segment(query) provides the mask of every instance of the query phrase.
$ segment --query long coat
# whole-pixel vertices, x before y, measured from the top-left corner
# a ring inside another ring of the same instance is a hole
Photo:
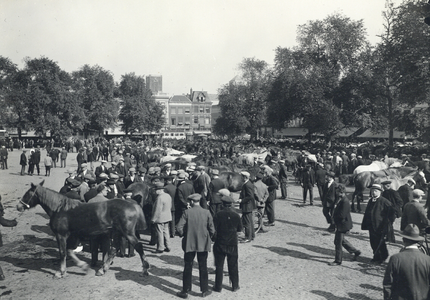
[[[339,200],[339,201],[334,210],[333,217],[334,222],[338,231],[344,233],[352,229],[353,225],[351,216],[350,211],[351,211],[351,207],[349,199],[348,199],[346,195]]]
[[[194,193],[194,186],[186,182],[181,182],[178,186],[176,191],[175,200],[176,209],[179,210],[185,210],[187,207],[187,197],[192,194]]]
[[[20,157],[20,165],[22,166],[26,166],[27,164],[27,158],[24,152],[23,152]]]
[[[397,218],[401,217],[402,213],[403,201],[399,194],[396,190],[390,189],[388,189],[383,192],[381,196],[387,199],[393,204],[393,208],[395,209],[395,213]]]
[[[328,182],[325,183],[323,187],[322,203],[324,207],[330,207],[328,208],[334,207],[335,204],[337,200],[336,188],[337,184],[333,181],[329,188],[328,183]]]
[[[222,203],[221,201],[221,197],[218,193],[219,190],[224,188],[226,187],[224,182],[220,179],[218,178],[216,178],[212,180],[209,185],[208,198],[208,202],[209,200],[210,204],[218,204]]]
[[[209,210],[204,209],[199,206],[195,206],[191,208],[184,211],[180,220],[177,225],[177,231],[180,236],[183,236],[182,245],[183,250],[185,253],[190,252],[210,252],[211,248],[211,237],[215,234],[215,230],[213,220]]]
[[[391,202],[382,196],[381,196],[375,200],[369,199],[363,218],[361,226],[362,230],[373,230],[378,233],[387,234],[387,240],[390,242],[395,241],[393,228],[392,224],[395,219],[395,211]]]

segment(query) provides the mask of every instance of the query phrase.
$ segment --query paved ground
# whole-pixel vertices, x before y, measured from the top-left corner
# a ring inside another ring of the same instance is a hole
[[[222,293],[213,293],[208,299],[328,299],[338,300],[351,299],[382,299],[382,280],[386,264],[376,266],[368,263],[372,256],[367,232],[360,231],[361,214],[352,214],[354,227],[347,239],[363,253],[356,262],[351,261],[351,256],[345,252],[343,266],[331,267],[326,264],[334,260],[334,234],[328,233],[319,198],[316,197],[315,206],[303,205],[301,199],[301,188],[290,182],[288,200],[276,200],[276,226],[268,228],[266,233],[258,234],[255,240],[251,243],[239,245],[240,290],[235,293],[231,292],[228,278],[224,277],[224,288]],[[59,268],[56,242],[48,225],[49,219],[40,206],[24,213],[17,212],[15,206],[32,182],[36,184],[45,179],[45,186],[58,191],[67,175],[65,169],[57,168],[52,170],[51,177],[39,176],[19,176],[19,156],[22,152],[15,150],[9,154],[9,170],[0,170],[0,191],[6,210],[6,218],[17,218],[19,225],[15,228],[1,228],[5,245],[0,250],[0,263],[6,275],[6,280],[0,283],[0,299],[115,299],[119,298],[128,299],[176,299],[175,293],[180,290],[183,265],[183,253],[180,246],[180,238],[173,238],[171,253],[153,254],[154,247],[148,245],[149,235],[144,235],[144,247],[151,265],[150,276],[140,277],[141,266],[138,258],[116,258],[109,272],[104,277],[96,277],[94,268],[86,275],[68,259],[68,277],[60,280],[53,279],[53,275]],[[195,266],[193,273],[194,286],[189,298],[199,297],[198,270]],[[398,243],[389,245],[390,254],[396,253],[401,249],[400,239],[396,230]],[[76,167],[76,153],[70,153],[67,165]],[[84,260],[90,262],[90,254],[85,251],[78,255]],[[208,265],[213,272],[213,258],[210,253]],[[215,277],[212,273],[209,277],[210,287],[214,284]],[[399,229],[399,219],[394,228]]]

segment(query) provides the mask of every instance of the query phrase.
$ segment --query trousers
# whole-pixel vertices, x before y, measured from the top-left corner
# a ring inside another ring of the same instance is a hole
[[[237,289],[239,286],[238,258],[238,245],[222,245],[215,242],[213,249],[215,259],[216,275],[215,280],[215,284],[214,288],[220,291],[222,289],[223,275],[223,270],[225,258],[227,257],[227,263],[230,281],[231,281],[233,289]]]
[[[335,235],[334,243],[335,245],[335,262],[340,263],[342,263],[342,258],[343,254],[342,247],[346,249],[350,254],[355,253],[358,251],[350,242],[345,239],[345,234],[347,233],[341,232],[340,232],[336,230]]]
[[[184,260],[185,266],[184,264],[183,279],[183,291],[186,292],[191,291],[192,277],[192,272],[194,259],[197,254],[197,259],[199,267],[199,274],[200,288],[202,293],[208,291],[208,275],[207,264],[208,252],[206,251],[204,252],[185,252],[184,256]]]
[[[255,229],[253,219],[253,214],[252,212],[248,212],[246,213],[242,213],[242,219],[243,225],[245,229],[245,239],[252,240],[255,238]]]

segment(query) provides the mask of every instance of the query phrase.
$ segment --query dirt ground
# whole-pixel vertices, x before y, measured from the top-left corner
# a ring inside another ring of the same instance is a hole
[[[151,266],[150,275],[146,277],[141,277],[141,265],[138,257],[128,258],[115,258],[114,263],[106,275],[99,277],[95,276],[95,269],[91,269],[86,275],[68,259],[68,276],[63,279],[54,279],[53,275],[59,268],[59,259],[56,241],[48,225],[49,219],[40,206],[23,213],[16,211],[16,205],[29,187],[31,182],[37,184],[45,180],[44,186],[59,191],[67,175],[65,168],[53,168],[50,177],[40,176],[20,176],[19,158],[21,151],[15,150],[9,153],[9,170],[0,170],[0,193],[5,209],[5,217],[10,219],[17,218],[18,226],[14,228],[0,227],[5,245],[0,248],[0,264],[6,276],[6,281],[0,281],[0,299],[7,299],[170,299],[178,299],[175,294],[182,286],[183,254],[179,237],[172,238],[172,249],[170,253],[154,254],[155,247],[148,245],[149,235],[142,235],[144,248]],[[313,207],[302,203],[301,189],[291,179],[288,190],[289,196],[287,200],[276,199],[276,226],[266,228],[267,232],[258,234],[253,242],[239,245],[239,273],[241,290],[232,293],[227,275],[224,279],[224,290],[220,293],[213,293],[206,298],[213,299],[325,299],[341,300],[352,299],[382,299],[382,281],[386,263],[379,266],[369,264],[372,255],[367,232],[359,230],[363,214],[352,213],[354,226],[348,238],[351,243],[363,252],[357,262],[351,261],[352,256],[344,251],[344,263],[340,266],[328,266],[334,259],[334,235],[326,231],[327,227],[318,196]],[[188,299],[200,297],[197,263],[195,263],[193,274],[193,286]],[[397,243],[388,245],[390,254],[397,253],[401,247],[401,240],[398,234],[399,220],[395,224]],[[67,162],[67,167],[76,167],[76,153],[70,153]],[[90,264],[90,254],[85,250],[77,255]],[[210,253],[208,261],[209,272],[214,271],[213,257]],[[212,272],[209,276],[209,286],[213,287],[215,276]],[[41,174],[46,174],[41,163]],[[352,193],[352,188],[348,187],[347,191]],[[42,150],[42,159],[46,152]],[[319,194],[315,187],[314,194]]]

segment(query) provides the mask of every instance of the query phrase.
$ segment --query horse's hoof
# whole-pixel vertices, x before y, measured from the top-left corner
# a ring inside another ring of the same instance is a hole
[[[104,274],[104,273],[103,269],[99,269],[96,273],[96,276],[103,276]]]
[[[150,267],[149,263],[147,261],[143,261],[143,264],[142,265],[144,269],[148,270]]]
[[[53,279],[61,279],[65,277],[66,277],[66,273],[64,273],[64,274],[60,272],[56,272],[53,277],[55,278]]]
[[[142,276],[149,276],[149,274],[148,270],[143,270]]]

